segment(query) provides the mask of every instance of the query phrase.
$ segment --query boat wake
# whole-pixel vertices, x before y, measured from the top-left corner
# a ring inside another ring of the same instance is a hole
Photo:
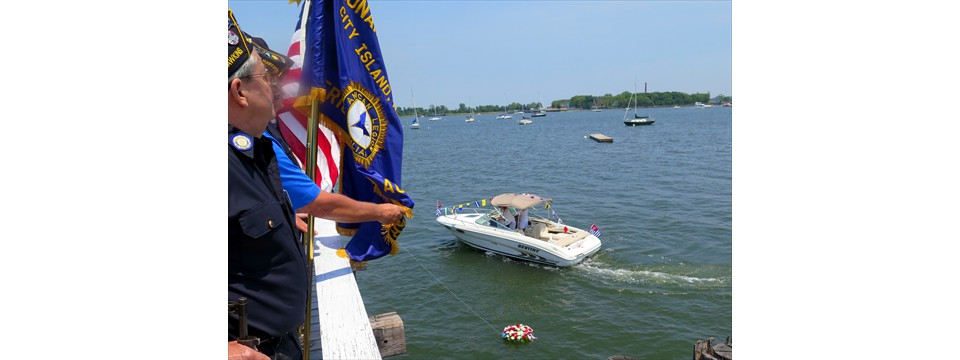
[[[689,274],[680,274],[673,271],[666,272],[653,269],[644,269],[639,267],[634,269],[624,268],[615,268],[597,259],[589,259],[574,267],[574,268],[588,277],[609,283],[620,284],[647,284],[670,285],[688,285],[708,287],[718,286],[722,286],[727,283],[727,279],[720,277],[700,277]]]

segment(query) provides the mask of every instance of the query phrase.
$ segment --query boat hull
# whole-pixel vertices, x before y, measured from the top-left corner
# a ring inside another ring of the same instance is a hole
[[[635,120],[626,120],[625,119],[624,124],[628,126],[634,126],[651,125],[656,121],[654,120],[641,120],[637,119]]]
[[[438,217],[437,221],[452,233],[458,239],[469,246],[482,251],[489,252],[514,259],[552,266],[565,267],[576,265],[597,252],[601,246],[600,240],[593,235],[589,235],[580,240],[565,246],[560,246],[541,240],[530,238],[520,233],[492,227],[482,226],[473,222],[477,217],[447,215]],[[584,230],[572,228],[571,232]]]

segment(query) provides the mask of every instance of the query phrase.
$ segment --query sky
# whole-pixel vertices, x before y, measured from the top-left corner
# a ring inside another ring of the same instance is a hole
[[[462,102],[469,106],[540,102],[544,104],[578,95],[618,94],[624,91],[644,92],[644,82],[649,92],[670,91],[732,95],[732,9],[729,1],[447,1],[369,0],[389,79],[399,107],[411,106],[413,101],[421,108],[441,104],[454,109]],[[232,0],[227,2],[244,31],[265,39],[271,47],[286,52],[299,12],[298,7],[285,0]]]

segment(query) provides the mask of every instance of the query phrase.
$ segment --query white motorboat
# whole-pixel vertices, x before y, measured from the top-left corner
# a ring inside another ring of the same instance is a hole
[[[597,252],[601,246],[601,240],[589,231],[566,225],[559,221],[553,222],[548,214],[556,214],[551,207],[551,199],[529,194],[515,194],[509,193],[496,196],[489,203],[493,207],[455,207],[453,211],[444,211],[436,220],[456,237],[471,247],[515,259],[554,266],[565,267],[576,265]],[[539,211],[543,211],[547,217],[538,215],[536,206],[542,205]],[[516,223],[524,224],[517,228]]]

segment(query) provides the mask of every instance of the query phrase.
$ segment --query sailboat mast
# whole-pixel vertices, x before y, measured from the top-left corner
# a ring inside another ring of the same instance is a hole
[[[415,102],[415,97],[414,97],[412,89],[411,90],[411,96],[413,103],[413,107],[415,115],[414,119],[416,120],[418,118],[417,109]]]

